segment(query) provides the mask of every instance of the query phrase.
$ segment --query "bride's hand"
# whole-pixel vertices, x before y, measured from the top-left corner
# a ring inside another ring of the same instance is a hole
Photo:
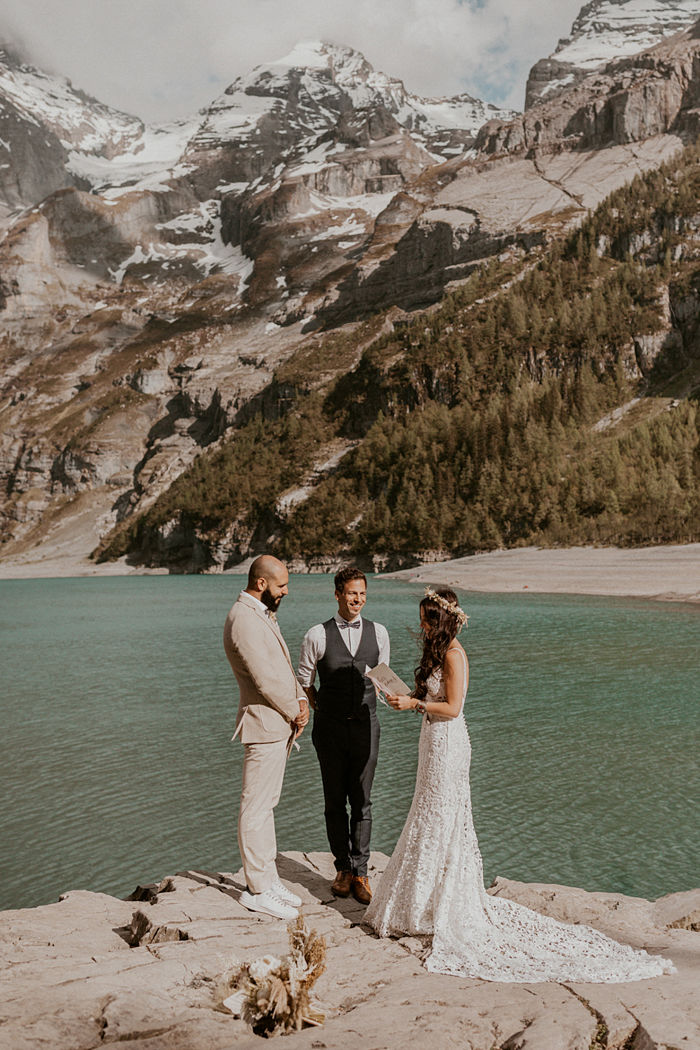
[[[415,706],[417,701],[414,697],[403,694],[397,695],[387,695],[387,701],[394,710],[412,710]]]

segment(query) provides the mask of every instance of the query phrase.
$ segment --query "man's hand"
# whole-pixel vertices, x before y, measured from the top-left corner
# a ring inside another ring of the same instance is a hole
[[[294,719],[292,724],[296,727],[296,736],[299,736],[303,731],[309,720],[309,705],[307,699],[299,699],[300,714]]]

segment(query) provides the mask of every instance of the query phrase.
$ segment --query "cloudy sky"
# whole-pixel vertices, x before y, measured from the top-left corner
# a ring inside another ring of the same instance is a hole
[[[360,49],[374,67],[402,79],[410,90],[427,95],[454,94],[464,91],[496,103],[522,109],[525,83],[530,64],[553,51],[559,38],[567,35],[583,0],[279,0],[84,0],[0,0],[0,37],[20,42],[35,64],[70,77],[72,82],[105,102],[151,121],[189,115],[210,101],[237,76],[256,65],[285,55],[299,40],[320,39]]]

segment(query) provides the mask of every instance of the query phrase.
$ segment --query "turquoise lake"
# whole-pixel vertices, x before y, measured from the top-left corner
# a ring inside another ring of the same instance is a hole
[[[69,889],[83,888],[125,896],[137,886],[184,869],[231,871],[240,866],[235,835],[243,748],[231,740],[237,705],[236,687],[220,643],[223,621],[245,580],[230,576],[147,576],[95,579],[0,581],[3,758],[0,768],[0,909],[48,903]],[[700,885],[698,799],[698,633],[700,609],[690,605],[562,596],[462,594],[471,624],[461,637],[470,658],[471,681],[465,712],[472,739],[473,806],[488,883],[496,875],[653,897]],[[420,719],[381,708],[382,738],[375,785],[373,848],[391,852],[411,803]],[[289,763],[276,823],[279,849],[327,850],[317,760],[307,731]],[[417,660],[417,613],[422,587],[370,578],[367,615],[386,624],[392,637],[392,667],[408,681]],[[335,612],[331,576],[293,576],[279,619],[294,660],[305,629]]]

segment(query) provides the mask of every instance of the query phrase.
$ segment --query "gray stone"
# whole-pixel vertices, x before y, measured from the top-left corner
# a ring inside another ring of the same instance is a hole
[[[288,1036],[284,1045],[342,1050],[359,1045],[378,1050],[403,1050],[409,1041],[458,1050],[570,1050],[690,1047],[700,1045],[700,1008],[695,994],[700,966],[700,936],[680,923],[700,910],[700,891],[671,895],[655,903],[557,886],[519,884],[500,878],[491,890],[563,920],[586,922],[630,944],[644,943],[669,955],[678,965],[678,974],[625,985],[503,984],[429,974],[417,957],[422,946],[411,938],[378,940],[362,923],[364,909],[352,899],[335,899],[329,889],[334,870],[329,854],[285,853],[279,857],[280,876],[302,897],[306,924],[324,934],[327,942],[327,969],[314,989],[327,1018],[323,1027]],[[266,954],[283,955],[288,945],[285,923],[246,911],[236,900],[244,886],[242,873],[188,871],[134,894],[139,900],[123,901],[86,891],[66,893],[58,904],[0,914],[0,986],[6,1019],[0,1031],[0,1044],[10,1050],[88,1050],[112,1042],[126,1042],[136,1050],[229,1050],[260,1045],[241,1020],[217,1009],[217,988],[242,963]],[[387,858],[373,853],[369,878],[376,880]]]

